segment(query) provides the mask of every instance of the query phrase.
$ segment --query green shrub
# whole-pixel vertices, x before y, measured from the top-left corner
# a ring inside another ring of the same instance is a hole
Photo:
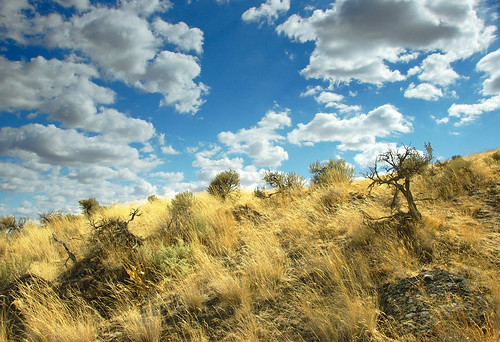
[[[139,251],[147,267],[151,268],[153,273],[154,273],[158,276],[172,278],[176,276],[188,274],[192,269],[192,254],[191,247],[181,239],[178,239],[174,244],[166,246],[162,243],[155,247],[148,245],[141,246]]]
[[[184,220],[190,220],[188,219],[194,215],[192,209],[195,203],[195,197],[193,193],[189,191],[185,191],[176,195],[171,201],[170,212],[172,219],[176,224]]]
[[[287,173],[276,171],[266,171],[264,174],[263,179],[266,183],[276,190],[277,190],[277,193],[283,193],[291,191],[300,190],[305,187],[306,181],[303,177],[296,174],[292,172]]]
[[[79,200],[78,202],[83,214],[88,217],[91,217],[96,211],[100,206],[99,202],[93,197],[91,197],[91,198]]]
[[[196,217],[193,208],[196,202],[195,196],[191,191],[186,191],[176,195],[169,206],[170,218],[165,231],[166,235],[164,237],[168,243],[170,243],[179,239],[189,240],[196,224]]]
[[[354,168],[341,159],[335,161],[330,159],[328,161],[321,163],[318,161],[309,165],[310,172],[313,176],[312,179],[312,183],[316,185],[326,185],[339,183],[352,182],[355,176]]]
[[[232,170],[227,170],[229,171],[224,171],[216,175],[207,188],[207,192],[211,195],[224,200],[232,193],[240,189],[240,176],[236,171]]]

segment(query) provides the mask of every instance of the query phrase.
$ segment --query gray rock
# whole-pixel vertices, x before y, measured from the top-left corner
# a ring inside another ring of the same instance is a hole
[[[485,327],[490,306],[484,296],[478,290],[473,290],[467,280],[455,274],[442,270],[424,271],[416,277],[402,279],[396,282],[383,285],[379,290],[379,303],[381,314],[378,321],[379,329],[390,337],[395,337],[407,335],[412,335],[417,338],[431,338],[435,336],[437,325],[448,317],[459,317],[463,322],[471,326]]]

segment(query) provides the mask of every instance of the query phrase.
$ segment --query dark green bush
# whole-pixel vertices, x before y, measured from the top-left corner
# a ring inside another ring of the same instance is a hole
[[[354,180],[355,175],[354,168],[341,159],[335,161],[330,159],[328,161],[321,163],[317,161],[309,166],[310,173],[313,175],[312,179],[312,183],[316,185],[326,185],[338,183],[351,182]]]
[[[240,189],[240,176],[236,171],[232,170],[228,170],[220,173],[216,175],[207,188],[207,192],[211,195],[224,200],[233,193]]]

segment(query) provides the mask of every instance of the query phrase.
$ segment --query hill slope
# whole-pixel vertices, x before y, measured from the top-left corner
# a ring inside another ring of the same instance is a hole
[[[153,198],[141,205],[116,205],[98,208],[87,215],[45,214],[40,224],[29,221],[20,232],[0,235],[0,282],[2,306],[0,329],[0,340],[61,341],[382,341],[392,340],[459,341],[463,340],[488,341],[500,339],[500,151],[489,152],[433,165],[424,176],[413,179],[413,190],[423,219],[422,223],[407,222],[404,203],[397,203],[391,212],[392,189],[378,187],[369,192],[367,180],[304,189],[262,199],[245,192],[223,202],[206,194],[181,194],[172,201]]]

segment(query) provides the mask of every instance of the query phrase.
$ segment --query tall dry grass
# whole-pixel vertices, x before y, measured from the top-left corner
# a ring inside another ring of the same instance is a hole
[[[49,282],[35,286],[21,286],[15,297],[15,305],[22,312],[26,339],[34,341],[112,340],[127,341],[387,341],[378,322],[379,313],[377,288],[384,284],[415,275],[425,269],[443,269],[463,275],[478,289],[484,289],[494,312],[485,331],[464,325],[460,317],[449,317],[441,313],[439,340],[499,341],[500,315],[500,232],[494,228],[497,221],[478,218],[477,213],[486,208],[481,196],[493,184],[499,182],[500,165],[493,156],[494,151],[433,167],[427,176],[414,179],[413,187],[424,221],[410,238],[402,234],[398,223],[391,218],[392,189],[379,187],[368,193],[366,180],[336,183],[260,198],[244,191],[224,201],[205,194],[196,194],[184,217],[175,217],[174,203],[167,198],[100,208],[93,218],[93,223],[112,218],[128,221],[132,210],[139,207],[139,214],[128,226],[130,232],[142,240],[142,245],[133,247],[113,246],[101,260],[92,254],[93,225],[83,216],[57,216],[42,226],[32,223],[15,235],[0,235],[0,278],[2,287],[29,272]],[[94,271],[97,285],[108,289],[103,300],[111,306],[106,311],[95,307],[79,292],[60,294],[57,290],[70,274],[86,267],[97,267]],[[10,339],[14,333],[8,311],[4,311],[5,318],[0,325],[0,339]],[[71,261],[62,245],[52,240],[53,233],[70,248],[77,258],[77,265]]]
[[[14,306],[19,310],[26,328],[25,332],[27,341],[62,341],[70,341],[74,342],[81,341],[91,341],[97,338],[98,330],[103,320],[95,310],[86,303],[75,297],[70,304],[59,296],[50,286],[43,282],[36,282],[28,285],[23,285],[19,287],[19,291],[14,295]]]

